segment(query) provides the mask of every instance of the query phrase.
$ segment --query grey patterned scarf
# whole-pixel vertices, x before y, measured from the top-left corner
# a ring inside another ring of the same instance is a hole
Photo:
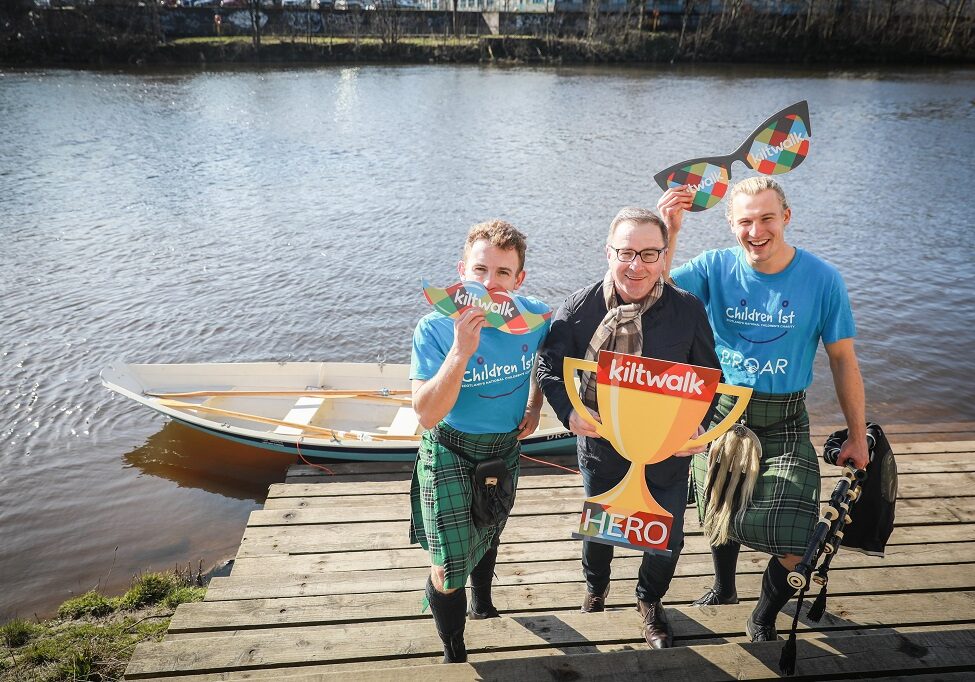
[[[597,327],[589,343],[584,359],[596,361],[600,349],[635,355],[642,355],[643,342],[642,315],[650,309],[660,298],[663,292],[663,280],[658,280],[647,297],[641,302],[621,304],[617,296],[611,272],[607,271],[602,284],[602,289],[607,308],[607,313]],[[594,373],[583,372],[581,382],[581,397],[584,404],[592,409],[597,411],[596,382]]]

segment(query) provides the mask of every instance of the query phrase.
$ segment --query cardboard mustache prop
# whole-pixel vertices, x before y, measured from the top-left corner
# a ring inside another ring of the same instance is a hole
[[[795,169],[808,155],[811,136],[811,127],[807,101],[800,101],[774,114],[754,130],[733,153],[723,156],[702,157],[680,162],[657,173],[653,178],[663,190],[687,184],[693,193],[692,205],[688,210],[693,212],[702,211],[715,206],[725,195],[729,188],[733,161],[741,161],[757,172],[767,175],[778,175]]]
[[[622,481],[609,491],[585,500],[579,530],[571,537],[670,556],[668,546],[673,516],[652,498],[645,479],[645,466],[666,460],[678,451],[709,443],[733,426],[743,413],[753,389],[720,383],[721,370],[600,350],[597,363],[569,357],[564,358],[564,374],[568,396],[577,414],[595,428],[631,466]],[[708,412],[716,393],[735,395],[738,399],[729,414],[709,432],[695,438],[691,438]],[[578,370],[596,372],[596,395],[601,423],[596,421],[583,404],[572,379]]]
[[[511,292],[501,289],[488,289],[478,282],[472,281],[462,281],[445,288],[433,287],[426,279],[422,280],[423,292],[427,300],[436,310],[449,317],[456,318],[471,308],[478,308],[484,311],[488,326],[516,335],[530,333],[542,327],[552,314],[550,308],[541,313],[530,312]]]

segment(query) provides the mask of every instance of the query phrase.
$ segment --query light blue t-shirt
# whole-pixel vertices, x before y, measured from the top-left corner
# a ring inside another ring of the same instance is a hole
[[[834,267],[810,253],[798,248],[790,264],[781,272],[771,275],[758,272],[749,265],[741,247],[730,249],[706,251],[672,272],[671,276],[678,286],[698,296],[705,305],[714,332],[716,349],[726,380],[735,385],[748,386],[759,392],[781,394],[805,390],[812,382],[814,358],[820,338],[825,345],[856,335],[849,298],[842,277]]]
[[[461,431],[474,434],[510,432],[518,426],[524,416],[527,403],[533,365],[538,348],[547,333],[550,324],[547,320],[542,327],[530,333],[519,335],[511,334],[492,328],[481,328],[479,346],[468,364],[457,401],[444,420],[450,426]],[[411,379],[428,380],[433,378],[443,363],[454,339],[454,320],[436,311],[422,317],[414,331],[410,375]],[[528,311],[540,314],[551,310],[548,305],[536,299],[516,296]]]

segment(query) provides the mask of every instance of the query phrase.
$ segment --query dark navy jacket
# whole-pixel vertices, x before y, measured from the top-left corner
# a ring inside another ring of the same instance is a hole
[[[560,421],[568,428],[568,419],[573,408],[566,393],[563,375],[563,360],[566,356],[583,359],[592,336],[607,310],[602,291],[602,281],[569,295],[553,318],[550,331],[539,352],[537,378],[541,389]],[[665,283],[661,299],[643,315],[643,356],[721,369],[715,352],[713,333],[703,305],[693,294]],[[630,465],[603,438],[578,438],[579,465],[600,478],[623,478]],[[647,477],[662,487],[686,477],[690,458],[671,458],[648,467]]]

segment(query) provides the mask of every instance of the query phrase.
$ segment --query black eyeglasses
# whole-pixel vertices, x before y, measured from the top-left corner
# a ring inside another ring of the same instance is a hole
[[[666,247],[662,249],[650,248],[639,251],[623,248],[618,248],[606,245],[616,253],[617,259],[621,262],[628,263],[634,261],[638,254],[643,263],[653,263],[658,261],[661,254],[667,250]]]

